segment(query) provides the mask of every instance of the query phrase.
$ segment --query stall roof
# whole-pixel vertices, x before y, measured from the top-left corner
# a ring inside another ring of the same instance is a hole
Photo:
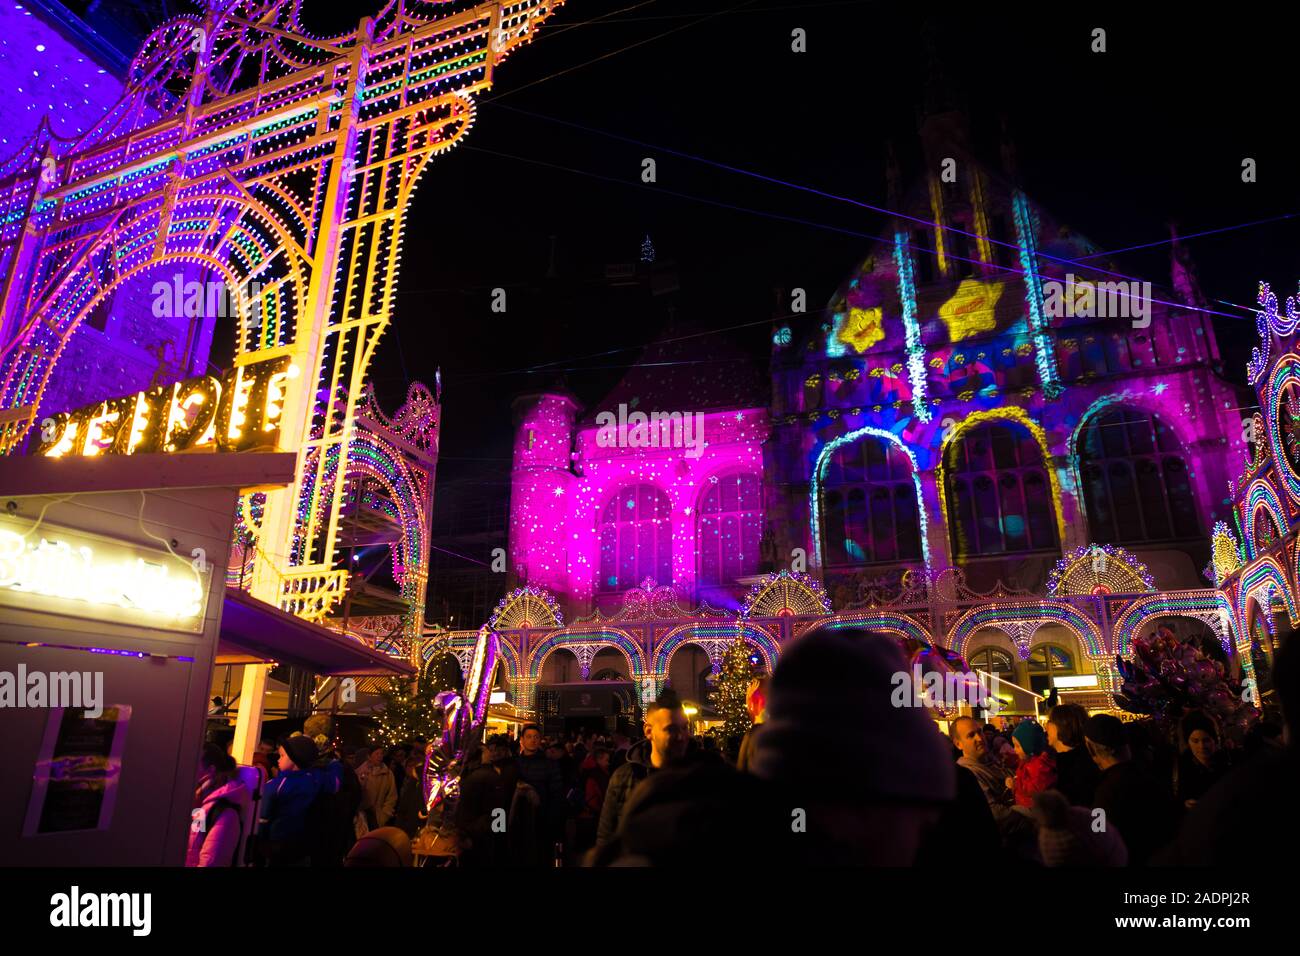
[[[413,676],[416,670],[403,660],[373,649],[357,640],[287,613],[240,590],[227,588],[224,602],[217,664],[228,664],[274,661],[300,667],[313,673],[328,676]]]

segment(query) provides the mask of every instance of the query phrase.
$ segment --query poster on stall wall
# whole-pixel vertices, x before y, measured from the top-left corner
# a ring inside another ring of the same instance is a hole
[[[131,712],[130,705],[105,706],[100,717],[87,717],[83,708],[56,708],[51,711],[35,768],[32,793],[23,831],[25,837],[43,834],[106,829],[110,826],[118,791],[122,755]]]

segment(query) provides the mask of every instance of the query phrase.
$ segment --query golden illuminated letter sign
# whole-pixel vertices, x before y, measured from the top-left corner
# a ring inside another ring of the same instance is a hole
[[[238,452],[277,447],[281,414],[288,382],[297,377],[297,369],[286,355],[236,367],[220,377],[204,376],[154,388],[56,415],[44,422],[35,454],[54,457],[194,451]]]

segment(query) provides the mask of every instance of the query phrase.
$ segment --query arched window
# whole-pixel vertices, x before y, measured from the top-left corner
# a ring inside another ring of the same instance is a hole
[[[1027,660],[1031,689],[1040,694],[1050,689],[1054,677],[1076,674],[1073,658],[1069,651],[1059,645],[1044,643],[1033,648]]]
[[[757,573],[759,569],[763,518],[761,483],[758,476],[751,474],[731,474],[712,479],[699,499],[697,532],[698,584],[702,586],[716,586],[732,584],[737,578]]]
[[[959,557],[1057,549],[1059,545],[1050,484],[1038,444],[1027,432],[1004,425],[986,424],[968,430],[944,452],[950,528],[954,554]]]
[[[969,661],[969,665],[972,670],[980,671],[1011,680],[1015,678],[1015,665],[1011,655],[1002,649],[990,646],[985,646],[974,652]]]
[[[623,488],[608,504],[603,513],[599,530],[600,552],[599,591],[620,591],[635,587],[648,577],[661,584],[670,584],[672,579],[672,546],[671,507],[667,495],[653,485],[641,484]]]
[[[911,462],[903,451],[891,442],[870,435],[835,450],[828,463],[822,494],[822,528],[825,562],[828,566],[921,560],[920,524]]]
[[[1156,416],[1130,407],[1114,406],[1092,418],[1080,437],[1078,450],[1090,539],[1098,543],[1131,544],[1191,539],[1200,536],[1197,510],[1188,469],[1175,434]]]

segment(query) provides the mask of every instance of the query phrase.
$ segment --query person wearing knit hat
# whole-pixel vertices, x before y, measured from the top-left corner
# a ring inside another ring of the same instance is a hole
[[[309,841],[307,814],[320,789],[320,783],[311,768],[318,755],[316,746],[310,738],[300,734],[284,740],[279,749],[279,774],[266,785],[259,808],[259,832],[262,837],[269,866],[306,866],[312,851]]]
[[[1138,766],[1132,759],[1125,727],[1119,719],[1109,714],[1095,714],[1085,723],[1085,740],[1088,750],[1101,772],[1094,798],[1095,809],[1104,811],[1099,818],[1108,826],[1116,826],[1124,838],[1131,864],[1141,866],[1173,838],[1180,814],[1168,781],[1156,778]]]
[[[1065,796],[1057,790],[1048,789],[1034,795],[1032,800],[1033,814],[1038,824],[1037,837],[1040,858],[1046,867],[1079,866],[1124,866],[1128,859],[1127,849],[1119,829],[1113,825],[1099,829],[1095,827],[1092,811],[1085,807],[1071,806]]]
[[[925,709],[893,705],[894,675],[909,672],[906,659],[893,639],[861,628],[805,636],[786,646],[768,686],[767,719],[755,733],[749,771],[774,785],[792,807],[804,810],[808,839],[799,841],[800,852],[807,863],[907,865],[913,863],[924,833],[956,795],[956,779],[950,751]]]
[[[306,770],[312,766],[318,757],[318,748],[312,739],[300,734],[296,734],[286,739],[281,747],[280,770],[284,771],[293,769]]]
[[[1032,720],[1021,722],[1012,732],[1014,747],[1019,758],[1019,763],[1014,777],[1013,790],[1016,804],[1020,807],[1030,807],[1036,794],[1054,787],[1057,779],[1054,755],[1048,747],[1046,734],[1039,724]]]
[[[1127,737],[1122,721],[1110,714],[1100,713],[1090,716],[1084,726],[1085,739],[1094,745],[1088,749],[1095,756],[1098,749],[1115,753],[1126,752],[1128,748]]]

